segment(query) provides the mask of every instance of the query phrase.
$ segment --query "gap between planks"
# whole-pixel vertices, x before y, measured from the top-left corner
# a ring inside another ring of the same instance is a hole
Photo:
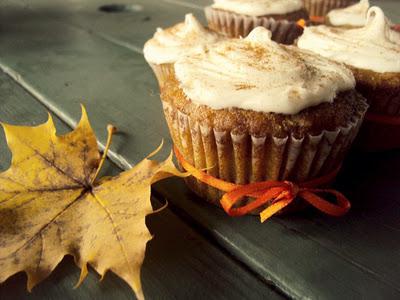
[[[37,90],[17,72],[9,67],[0,60],[0,69],[37,100],[45,107],[66,123],[70,128],[75,128],[77,124],[70,116],[59,109],[44,95]],[[53,20],[66,26],[69,26],[95,36],[107,42],[130,50],[139,54],[143,55],[142,48],[115,38],[101,32],[90,30],[78,25],[70,23],[66,23],[56,18],[53,19]],[[126,170],[132,168],[132,165],[122,156],[111,149],[109,149],[108,154],[109,159],[121,169]],[[180,0],[162,0],[162,1],[180,6],[189,7],[202,10],[203,7]],[[99,141],[97,141],[99,147],[103,152],[105,145]]]
[[[82,26],[70,23],[65,23],[65,21],[62,21],[55,19],[54,20],[63,24],[66,25],[76,28],[85,32],[91,34],[100,38],[103,40],[130,50],[139,54],[143,55],[143,51],[142,47],[137,46],[128,42],[115,38],[107,34],[99,32],[95,30],[90,30]],[[181,0],[162,0],[163,2],[173,4],[179,6],[191,8],[198,10],[203,10],[204,8],[205,7],[201,6],[183,1]]]
[[[173,204],[168,207],[171,211],[208,241],[209,241],[218,249],[228,257],[239,265],[245,270],[278,294],[284,298],[289,299],[300,299],[303,297],[291,289],[287,285],[281,284],[280,280],[277,278],[268,274],[268,276],[262,275],[256,271],[258,270],[247,264],[245,260],[236,254],[241,251],[237,246],[219,232],[215,230],[210,230],[200,222],[196,221],[192,216],[179,206]],[[158,199],[164,198],[168,201],[166,197],[156,190],[151,190],[157,200]],[[229,252],[227,248],[223,246],[227,244],[237,252]],[[254,258],[244,254],[248,261],[253,261],[254,264],[255,262]]]
[[[285,298],[289,299],[294,296],[290,291],[283,289],[271,279],[267,279],[262,277],[242,260],[232,253],[231,253],[218,242],[218,238],[213,237],[213,235],[209,233],[205,227],[198,223],[188,215],[181,213],[181,209],[171,205],[169,208],[177,218],[181,220],[191,228],[192,228],[198,233],[207,241],[222,252],[226,256],[240,267],[240,268],[249,273],[256,279],[275,291],[276,293]],[[35,99],[51,113],[58,117],[63,122],[72,129],[76,127],[77,123],[68,115],[51,103],[51,101],[44,95],[38,91],[17,72],[7,66],[0,60],[0,69]],[[109,158],[112,163],[122,170],[126,170],[132,168],[132,166],[124,157],[109,149],[107,157]],[[162,205],[162,201],[159,200],[164,196],[153,190],[152,191],[153,197],[158,203]],[[103,152],[105,145],[99,141],[97,141],[99,147]]]
[[[266,278],[259,275],[254,269],[249,266],[241,259],[234,254],[229,252],[222,244],[229,243],[231,247],[239,250],[236,245],[232,244],[224,237],[217,232],[210,233],[206,227],[196,221],[180,208],[173,205],[169,207],[173,212],[175,216],[182,220],[197,232],[199,233],[233,261],[237,263],[240,267],[252,275],[257,279],[276,291],[281,296],[287,298],[299,298],[299,296],[286,287],[281,285],[271,278]],[[51,100],[36,89],[17,72],[0,61],[0,69],[37,100],[37,101],[71,128],[75,128],[77,123],[73,118],[53,104]],[[105,41],[137,53],[143,55],[143,48],[113,37],[107,34],[97,31],[88,29],[79,25],[67,22],[54,18],[53,20],[66,26],[69,26],[95,36]],[[109,150],[107,157],[119,168],[123,170],[131,169],[132,165],[122,156],[110,149]],[[164,2],[179,6],[191,8],[202,11],[205,7],[179,0],[161,0]],[[161,205],[162,203],[159,199],[164,196],[155,191],[153,191],[156,197],[154,197]],[[103,152],[105,145],[99,141],[97,141],[99,147]]]
[[[77,122],[73,120],[70,116],[58,108],[44,95],[37,90],[19,74],[19,73],[5,65],[1,60],[0,62],[0,69],[20,86],[37,100],[37,101],[65,123],[72,129],[76,127]],[[125,158],[114,151],[110,149],[107,156],[111,161],[121,169],[124,170],[130,169],[132,166]],[[105,148],[105,145],[99,141],[96,141],[98,145],[102,152]]]
[[[281,296],[287,299],[298,296],[276,284],[272,279],[268,279],[261,276],[241,259],[226,249],[218,240],[218,239],[208,232],[206,228],[196,222],[195,220],[185,213],[182,214],[181,208],[170,206],[175,216],[182,220],[212,244],[244,270],[251,274],[255,279],[260,281],[274,290]],[[50,99],[36,89],[29,82],[25,80],[21,74],[9,67],[0,60],[0,69],[26,91],[42,105],[61,120],[72,129],[76,127],[77,123],[73,118],[53,104]],[[143,55],[142,48],[100,32],[88,29],[84,27],[71,23],[67,23],[54,17],[53,21],[72,27],[90,34],[110,43],[130,50],[139,54]],[[126,170],[132,168],[132,165],[122,156],[110,149],[107,156],[119,169]],[[201,11],[205,7],[179,0],[163,0],[161,1],[179,6],[191,8]],[[98,147],[103,151],[106,145],[97,140]],[[161,195],[154,190],[157,202],[162,203],[159,199]]]
[[[163,2],[164,2],[177,5],[180,6],[191,8],[199,10],[203,10],[204,8],[204,6],[200,6],[195,4],[186,2],[187,1],[177,0],[163,0]]]

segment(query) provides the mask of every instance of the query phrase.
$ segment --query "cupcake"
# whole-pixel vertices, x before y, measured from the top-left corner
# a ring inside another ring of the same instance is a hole
[[[198,169],[206,169],[208,174],[232,183],[243,184],[268,180],[289,180],[301,182],[327,174],[338,167],[356,135],[367,107],[365,99],[354,90],[355,82],[351,71],[339,64],[293,46],[281,45],[271,40],[271,32],[262,27],[257,27],[245,39],[229,39],[207,46],[179,59],[175,64],[175,72],[166,81],[161,91],[161,97],[165,115],[174,144],[187,161]],[[218,206],[221,192],[189,177],[186,181],[191,190]]]
[[[304,4],[304,5],[310,16],[314,17],[317,16],[324,16],[330,11],[337,8],[343,8],[349,6],[358,2],[357,0],[303,0]]]
[[[330,26],[339,27],[353,28],[362,27],[365,25],[367,17],[367,13],[370,6],[369,0],[361,0],[360,2],[345,8],[339,9],[335,9],[329,12],[326,16],[326,24]]]
[[[325,26],[318,26],[305,28],[304,33],[297,42],[299,48],[309,50],[328,58],[345,64],[353,71],[357,84],[356,89],[362,93],[370,104],[369,114],[374,116],[378,114],[380,119],[393,120],[393,117],[400,117],[400,33],[391,29],[391,25],[380,8],[372,7],[368,10],[366,23],[364,27],[353,29],[337,28]],[[387,136],[389,127],[384,126],[372,136],[370,142],[376,144],[373,148],[380,149],[400,147],[400,139],[398,135],[398,125],[393,132],[397,134],[390,138]],[[379,132],[385,133],[385,141],[379,141]]]
[[[246,37],[252,29],[258,26],[262,26],[268,29],[272,32],[272,39],[280,43],[287,44],[292,44],[295,39],[301,34],[303,29],[295,23],[301,19],[308,20],[308,15],[303,7],[302,0],[215,0],[213,5],[205,8],[205,12],[209,28],[226,35],[230,37]]]
[[[198,20],[191,14],[187,14],[184,21],[166,29],[158,28],[153,37],[145,43],[143,51],[145,59],[149,64],[157,77],[160,87],[163,83],[165,78],[168,77],[173,70],[173,63],[180,57],[196,47],[197,47],[215,42],[224,37],[202,26]]]

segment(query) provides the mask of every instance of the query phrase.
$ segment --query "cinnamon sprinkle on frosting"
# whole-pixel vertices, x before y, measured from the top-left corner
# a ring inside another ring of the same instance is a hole
[[[355,81],[351,71],[342,65],[293,46],[287,46],[279,44],[271,40],[271,32],[262,27],[257,27],[245,39],[229,39],[206,46],[179,59],[175,64],[175,73],[181,87],[187,98],[196,103],[206,105],[214,109],[220,109],[233,107],[263,112],[270,112],[286,114],[295,114],[308,107],[317,105],[324,102],[332,102],[338,92],[354,89]]]

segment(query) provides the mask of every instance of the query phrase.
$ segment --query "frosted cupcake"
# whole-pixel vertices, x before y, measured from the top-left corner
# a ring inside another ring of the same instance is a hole
[[[231,39],[213,44],[179,59],[175,64],[175,74],[167,79],[161,94],[164,111],[173,141],[186,160],[199,169],[206,169],[210,175],[231,182],[242,184],[267,180],[290,180],[301,182],[326,174],[338,167],[357,133],[367,106],[366,101],[354,90],[355,82],[350,70],[339,64],[293,46],[283,46],[271,40],[271,33],[265,28],[257,27],[245,39]],[[220,192],[191,178],[186,180],[191,189],[214,204],[219,204]]]
[[[391,116],[400,116],[400,34],[392,29],[390,24],[379,7],[372,7],[368,11],[366,24],[363,28],[351,29],[336,28],[325,26],[307,27],[297,43],[299,48],[306,49],[331,59],[345,64],[352,70],[357,82],[357,90],[361,92],[367,99],[370,105],[370,112],[376,114]],[[400,147],[400,141],[397,141],[398,146]]]
[[[303,0],[304,4],[304,5],[310,16],[314,17],[315,16],[319,16],[323,17],[324,16],[330,11],[337,8],[342,8],[347,7],[358,2],[357,0]]]
[[[335,9],[329,12],[326,16],[326,24],[330,26],[339,27],[353,28],[362,27],[365,25],[367,18],[367,12],[370,7],[369,0],[361,0],[360,2],[345,8],[339,9]]]
[[[183,23],[179,23],[166,29],[158,28],[153,37],[145,43],[143,51],[146,60],[153,70],[158,80],[160,87],[173,70],[173,63],[179,58],[194,48],[216,42],[223,37],[216,33],[202,26],[198,20],[191,14],[187,14]]]
[[[262,26],[268,29],[272,32],[272,39],[280,43],[288,44],[292,44],[295,39],[302,33],[302,28],[295,23],[301,19],[307,20],[308,16],[303,6],[302,0],[215,0],[213,5],[205,8],[205,12],[209,27],[214,30],[230,37],[246,37],[252,29],[258,26]]]

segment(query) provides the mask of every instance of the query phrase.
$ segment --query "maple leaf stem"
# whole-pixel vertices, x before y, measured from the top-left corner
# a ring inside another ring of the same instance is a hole
[[[93,184],[101,170],[107,156],[107,154],[111,144],[113,135],[117,130],[118,129],[114,126],[110,124],[108,125],[107,126],[107,131],[108,133],[107,140],[104,151],[97,169],[95,174],[92,180],[91,179],[91,184]]]

